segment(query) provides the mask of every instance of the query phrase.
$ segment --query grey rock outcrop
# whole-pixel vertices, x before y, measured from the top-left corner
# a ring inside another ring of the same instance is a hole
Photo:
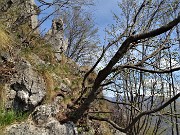
[[[63,92],[70,93],[71,91],[71,90],[68,86],[63,83],[61,83],[60,86],[60,90]]]
[[[36,108],[32,114],[32,118],[35,123],[39,125],[41,125],[45,123],[47,123],[48,119],[57,116],[55,115],[59,112],[60,108],[57,104],[50,104],[48,105],[43,105],[36,107]]]
[[[46,123],[43,125],[42,126],[36,125],[31,121],[27,122],[24,122],[20,124],[16,124],[11,126],[6,129],[5,134],[6,135],[76,135],[74,128],[74,127],[75,126],[70,123],[65,124],[61,125],[56,119],[51,117],[52,118],[48,119],[47,123]]]
[[[62,57],[61,58],[61,54],[65,52],[67,48],[68,42],[68,40],[64,38],[64,33],[63,24],[64,26],[62,19],[54,19],[52,22],[52,26],[50,30],[49,30],[45,36],[45,39],[51,44],[53,49],[55,53],[56,59],[59,61],[61,61]]]
[[[12,59],[9,53],[1,51],[0,54],[0,63],[7,61],[9,62],[13,60]]]
[[[29,24],[33,30],[33,32],[39,34],[38,23],[38,19],[37,15],[39,14],[39,10],[37,5],[36,7],[35,0],[4,0],[3,4],[1,1],[0,10],[1,14],[2,12],[6,12],[13,7],[16,7],[18,10],[20,7],[21,11],[22,12],[20,12],[18,17],[17,17],[15,22],[13,21],[14,22],[9,21],[14,19],[10,19],[7,23],[8,26],[11,26],[12,30],[16,30],[16,28],[20,25],[24,24],[25,22],[29,22]],[[5,17],[4,15],[3,19]]]
[[[35,33],[39,33],[39,30],[35,27],[38,27],[38,18],[37,14],[38,14],[36,10],[37,7],[34,0],[30,0],[26,2],[27,4],[26,3],[27,8],[27,12],[28,12],[33,15],[31,17],[31,21],[30,25],[31,23],[31,27],[32,29],[36,29],[35,32]]]
[[[7,98],[6,108],[12,108],[16,110],[26,111],[33,110],[36,106],[40,104],[45,96],[46,93],[45,88],[45,83],[43,79],[37,72],[33,70],[33,68],[30,63],[25,60],[21,60],[16,66],[17,73],[15,74],[8,85],[6,86]]]
[[[44,128],[37,128],[37,127],[32,124],[34,123],[25,122],[24,123],[18,124],[13,125],[7,128],[4,134],[7,135],[47,135],[46,133],[46,129]]]
[[[61,108],[60,108],[59,104],[56,103],[58,102],[55,102],[51,104],[47,104],[36,107],[36,108],[27,122],[24,122],[19,124],[15,124],[10,126],[6,128],[5,133],[7,135],[77,135],[77,130],[72,122],[69,122],[64,124],[60,124],[58,120],[55,117]]]
[[[117,130],[114,135],[126,135],[126,134]]]

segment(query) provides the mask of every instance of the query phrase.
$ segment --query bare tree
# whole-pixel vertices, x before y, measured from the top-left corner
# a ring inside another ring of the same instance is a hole
[[[82,117],[87,117],[92,120],[106,121],[116,129],[131,135],[136,134],[145,134],[152,132],[155,134],[160,134],[165,131],[159,129],[165,116],[169,117],[165,119],[171,122],[171,134],[179,134],[178,119],[178,112],[176,100],[179,98],[180,94],[179,88],[175,86],[178,79],[174,73],[175,72],[180,70],[180,66],[177,62],[179,57],[177,53],[177,47],[179,47],[179,29],[180,15],[179,6],[180,2],[177,0],[145,0],[141,1],[135,0],[123,0],[119,5],[121,9],[121,15],[119,18],[115,13],[114,16],[118,23],[112,26],[112,31],[107,32],[110,34],[109,43],[105,46],[103,48],[102,54],[92,68],[85,74],[82,86],[82,90],[79,97],[69,109],[66,119],[61,121],[72,121],[76,124]],[[73,7],[71,12],[67,12],[65,20],[67,28],[66,35],[69,39],[69,47],[67,53],[68,56],[75,59],[75,61],[81,61],[80,59],[87,57],[90,51],[89,47],[93,48],[97,41],[92,39],[95,39],[96,30],[92,24],[91,18],[88,14],[84,17],[81,13],[81,4],[90,4],[91,1],[79,0],[55,0],[52,2],[47,2],[43,0],[38,0],[42,4],[38,7],[45,6],[44,10],[51,7],[55,7],[55,9],[40,21],[39,25],[27,34],[31,34],[36,29],[45,21],[50,17],[58,13],[66,8]],[[95,100],[105,100],[117,105],[119,115],[126,114],[120,118],[126,122],[123,124],[118,123],[118,120],[114,121],[109,118],[99,117],[87,112]],[[97,66],[101,62],[108,50],[111,50],[111,55],[109,57],[105,67],[99,71],[91,87],[85,85],[85,81]],[[99,95],[105,89],[113,91],[117,94],[117,98],[116,102],[100,98]],[[15,21],[11,22],[18,22],[18,25],[22,25],[25,21],[24,17],[30,17],[31,13],[26,16],[17,16]],[[2,12],[7,12],[13,4],[10,3],[7,8],[2,9]],[[151,125],[153,123],[153,128]]]
[[[164,77],[168,75],[168,73],[173,74],[173,72],[180,70],[180,65],[172,65],[172,61],[179,56],[174,54],[173,58],[166,54],[170,54],[172,57],[172,52],[168,52],[169,48],[171,51],[177,44],[178,39],[173,40],[173,36],[175,31],[174,28],[178,26],[180,21],[180,17],[178,14],[174,14],[174,10],[179,13],[179,2],[175,0],[170,2],[165,0],[155,1],[151,1],[145,0],[141,2],[133,1],[124,1],[120,5],[122,9],[121,19],[117,16],[120,26],[118,32],[114,24],[113,28],[114,32],[109,40],[109,44],[104,48],[101,56],[89,72],[85,75],[84,82],[89,74],[95,69],[97,65],[102,59],[107,50],[111,47],[114,51],[117,47],[117,50],[103,69],[99,71],[97,76],[91,88],[86,87],[83,82],[83,88],[81,96],[75,102],[76,107],[67,114],[68,119],[76,123],[79,119],[88,114],[88,109],[92,106],[94,101],[99,98],[97,97],[102,91],[104,87],[109,85],[112,91],[116,91],[118,93],[123,93],[123,98],[120,102],[116,101],[115,104],[122,104],[126,109],[127,121],[126,125],[120,126],[116,123],[108,118],[102,118],[91,115],[87,116],[91,119],[108,122],[110,124],[115,128],[123,132],[130,134],[141,134],[149,132],[149,126],[148,122],[153,122],[153,118],[156,117],[153,129],[154,132],[160,134],[164,132],[163,130],[159,130],[163,115],[162,110],[166,110],[167,107],[175,102],[180,96],[179,90],[175,90],[175,87],[171,77],[170,87],[168,88],[164,86]],[[162,61],[170,63],[170,65],[163,65]],[[173,115],[176,109],[172,109],[171,115]],[[178,126],[176,126],[176,132],[178,135]],[[174,93],[172,96],[172,86],[174,89]],[[146,82],[153,79],[153,81],[149,83]],[[112,89],[113,83],[116,89]],[[170,121],[174,123],[174,120]],[[149,97],[145,96],[149,95]]]
[[[93,60],[94,62],[95,56],[94,54],[96,54],[98,49],[97,45],[98,43],[98,38],[97,33],[98,29],[96,28],[95,28],[93,20],[91,16],[93,16],[91,14],[83,10],[82,7],[77,7],[73,8],[63,12],[63,16],[65,25],[65,35],[68,40],[68,45],[66,53],[68,57],[72,59],[81,64],[88,65],[90,65],[87,63],[92,63]]]

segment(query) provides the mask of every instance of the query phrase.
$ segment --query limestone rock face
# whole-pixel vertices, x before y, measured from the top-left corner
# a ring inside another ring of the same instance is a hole
[[[10,126],[6,128],[5,133],[5,135],[77,135],[77,130],[72,122],[69,122],[62,125],[59,122],[55,117],[61,108],[60,108],[58,103],[57,102],[53,102],[55,103],[49,104],[41,105],[37,107],[36,108],[27,122],[23,122],[19,124],[15,124]]]
[[[36,127],[32,124],[26,122],[24,123],[13,125],[7,128],[9,129],[6,129],[5,134],[8,135],[47,135],[47,133],[46,129],[42,128],[38,128]]]
[[[61,61],[62,57],[61,59],[61,54],[65,52],[67,48],[68,42],[68,40],[64,38],[64,33],[63,24],[64,26],[62,19],[54,19],[52,22],[52,26],[50,30],[49,30],[45,36],[45,38],[52,46],[55,53],[56,59],[59,61]]]
[[[8,135],[76,135],[75,131],[74,130],[74,125],[73,125],[70,123],[65,124],[61,125],[55,118],[51,118],[49,119],[48,120],[46,124],[45,122],[45,124],[41,126],[37,125],[37,126],[31,122],[25,122],[20,124],[16,124],[11,126],[6,129],[5,134]]]
[[[115,133],[115,135],[126,135],[126,134],[117,130]]]
[[[55,117],[57,113],[58,113],[60,108],[59,107],[59,106],[55,104],[50,104],[52,105],[43,105],[36,107],[36,108],[32,114],[32,118],[35,123],[38,124],[42,124],[47,123],[48,119],[52,117]]]
[[[37,7],[34,0],[30,0],[27,2],[27,6],[29,9],[29,13],[31,13],[32,14],[31,19],[31,25],[32,29],[35,29],[38,25],[38,21],[37,17],[38,19],[36,8],[35,10],[35,6],[37,9]],[[37,28],[36,32],[39,33],[38,29]]]
[[[63,83],[61,83],[60,86],[61,91],[64,92],[70,93],[71,91],[71,90],[68,86]]]
[[[10,83],[6,88],[7,94],[7,101],[6,108],[12,108],[16,110],[20,110],[25,111],[33,110],[38,104],[40,104],[45,96],[46,92],[45,91],[45,83],[42,77],[35,71],[33,69],[29,62],[22,60],[16,66],[17,73],[14,75]]]
[[[3,52],[0,52],[0,63],[5,62],[3,61],[8,61],[8,62],[12,61],[12,59],[9,53],[5,52],[1,51]]]

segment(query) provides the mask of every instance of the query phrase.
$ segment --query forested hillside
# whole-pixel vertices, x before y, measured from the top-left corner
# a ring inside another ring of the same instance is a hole
[[[56,0],[52,1],[40,0],[0,0],[0,129],[2,134],[13,135],[78,135],[125,135],[179,135],[180,123],[180,105],[179,101],[180,93],[180,25],[180,2],[177,0],[126,0],[118,1],[119,13],[112,13],[114,20],[114,24],[109,24],[105,29],[105,38],[98,34],[98,26],[92,13],[87,10],[87,8],[96,6],[97,0]],[[48,31],[45,24],[51,22],[51,27]],[[103,94],[108,92],[108,96]],[[104,38],[105,41],[100,41]]]

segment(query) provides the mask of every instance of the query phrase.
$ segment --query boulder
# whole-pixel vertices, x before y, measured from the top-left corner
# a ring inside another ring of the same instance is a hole
[[[43,101],[43,97],[44,98],[46,93],[45,88],[45,83],[42,77],[35,71],[33,69],[30,63],[25,60],[21,60],[15,67],[17,72],[12,78],[10,82],[6,88],[7,96],[7,101],[6,108],[9,109],[7,108],[23,111],[27,111],[32,110]]]
[[[20,124],[16,124],[9,127],[5,130],[5,135],[76,135],[76,133],[74,129],[74,125],[73,125],[70,123],[68,123],[61,125],[55,118],[51,117],[52,118],[48,119],[47,123],[46,123],[43,125],[42,126],[36,125],[31,121],[27,122],[24,122]]]
[[[41,125],[45,123],[47,123],[48,119],[52,117],[55,117],[57,113],[58,113],[60,109],[58,105],[54,104],[48,104],[50,105],[45,104],[47,105],[43,105],[36,107],[36,108],[32,114],[32,119],[36,124]]]
[[[31,123],[25,122],[24,122],[20,124],[15,124],[11,126],[6,129],[4,134],[7,135],[48,135],[48,133],[47,129],[43,128],[37,127]]]
[[[71,92],[71,88],[70,88],[66,85],[63,83],[60,84],[60,89],[63,93],[64,92],[70,93]]]
[[[1,51],[3,52],[0,52],[0,63],[8,61],[8,62],[12,61],[12,59],[9,53],[5,52]]]
[[[77,130],[75,126],[72,122],[68,122],[64,124],[60,124],[60,123],[55,117],[61,108],[60,109],[56,102],[49,104],[41,105],[37,107],[36,108],[31,115],[27,121],[28,122],[23,122],[19,124],[15,124],[10,126],[5,129],[5,135],[78,135]]]
[[[116,131],[114,135],[126,135],[126,134],[117,130]]]

